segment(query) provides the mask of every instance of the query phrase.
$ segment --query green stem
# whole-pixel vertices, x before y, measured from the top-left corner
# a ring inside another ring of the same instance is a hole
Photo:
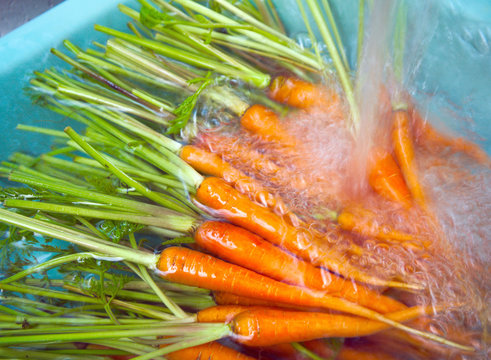
[[[50,360],[57,360],[61,358],[67,358],[75,360],[103,360],[107,357],[97,356],[89,356],[86,354],[78,356],[73,354],[72,353],[69,357],[65,357],[58,352],[48,352],[43,350],[39,351],[36,351],[28,349],[15,350],[10,348],[0,347],[0,358],[17,359],[27,359]]]
[[[278,51],[292,58],[296,59],[309,65],[316,69],[323,69],[317,61],[313,59],[312,55],[303,51],[300,47],[293,43],[290,39],[284,44],[279,39],[273,40],[257,32],[243,29],[237,29],[238,32],[254,40],[259,43],[262,43],[265,48],[270,48]],[[191,0],[176,0],[176,2],[180,4],[204,15],[218,22],[234,26],[240,25],[239,23]],[[257,87],[262,88],[269,84],[269,80],[262,86]],[[279,35],[283,37],[283,33]],[[267,32],[271,31],[271,28]]]
[[[4,206],[8,207],[39,210],[47,212],[52,212],[70,215],[101,219],[121,221],[126,221],[138,224],[161,227],[171,230],[178,231],[182,231],[186,228],[185,232],[190,230],[186,226],[187,221],[181,222],[182,217],[178,215],[170,219],[132,213],[93,209],[91,208],[84,208],[80,206],[63,205],[59,204],[24,200],[8,199],[4,201]],[[182,222],[184,226],[179,226]]]
[[[7,278],[0,281],[0,283],[6,284],[21,279],[34,273],[39,273],[60,265],[63,264],[74,261],[79,261],[88,258],[93,258],[95,257],[93,253],[75,253],[77,254],[72,254],[55,258],[40,264],[32,266],[27,269],[17,273]]]
[[[181,341],[152,352],[133,358],[133,360],[150,360],[157,356],[168,354],[176,351],[214,341],[218,340],[229,335],[230,335],[230,329],[225,325],[221,324],[221,326],[212,329],[208,332],[194,338],[187,340]]]
[[[313,360],[325,360],[324,358],[319,356],[313,352],[308,349],[304,346],[299,343],[295,342],[294,342],[290,344],[293,345],[291,346],[301,354],[304,355]]]
[[[124,112],[135,115],[147,120],[166,126],[168,123],[167,119],[170,117],[169,115],[159,114],[141,107],[138,107],[97,94],[97,95],[89,91],[63,85],[58,85],[57,90],[60,94],[67,95],[92,103],[116,108]]]
[[[81,302],[95,304],[100,304],[100,301],[97,299],[85,296],[77,295],[59,291],[44,289],[25,285],[15,284],[8,284],[0,283],[0,289],[6,291],[16,292],[47,297],[76,302]]]
[[[185,209],[182,209],[181,207],[165,198],[162,194],[152,191],[126,174],[115,166],[90,145],[81,138],[74,130],[68,127],[64,130],[70,137],[73,140],[87,153],[115,175],[116,177],[129,186],[134,188],[137,192],[161,205],[179,212],[189,212]]]
[[[67,241],[85,248],[108,255],[112,257],[120,257],[128,261],[143,265],[150,269],[155,269],[158,259],[158,255],[148,253],[107,243],[103,240],[86,234],[67,229],[63,227],[17,214],[13,212],[0,208],[0,221],[5,223],[39,233],[39,234]]]
[[[207,340],[195,343],[199,344],[210,341],[207,338],[215,340],[223,337],[229,334],[229,329],[227,325],[221,324],[198,324],[176,325],[163,324],[163,327],[142,328],[136,329],[104,331],[67,333],[59,334],[51,334],[16,336],[10,336],[0,337],[0,345],[9,345],[24,344],[74,341],[85,341],[103,339],[118,339],[131,337],[160,336],[176,336],[189,334],[189,331],[197,331],[207,332],[212,335],[200,337],[200,339]],[[146,357],[146,359],[152,359],[153,357]],[[159,354],[151,354],[159,356]]]
[[[350,73],[350,67],[346,56],[345,49],[342,42],[337,25],[335,20],[328,0],[322,0],[322,4],[327,15],[330,26],[331,26],[336,44],[344,65],[345,70]]]
[[[364,30],[365,8],[365,0],[359,0],[358,15],[358,26],[357,47],[357,66],[359,66],[361,59],[363,47],[364,37]]]
[[[63,183],[56,183],[56,179],[50,180],[38,178],[13,171],[10,175],[9,180],[19,182],[30,186],[43,188],[63,194],[77,197],[83,199],[102,203],[103,204],[110,204],[117,207],[127,209],[132,212],[146,214],[169,219],[173,218],[177,221],[175,225],[181,224],[181,230],[186,232],[196,225],[196,219],[173,211],[160,206],[153,205],[116,196],[108,195],[95,191],[67,185]]]
[[[350,107],[351,113],[351,126],[356,134],[358,132],[360,119],[358,106],[357,105],[354,94],[353,89],[349,75],[345,69],[330,32],[322,16],[322,12],[316,0],[306,0],[319,30],[326,45],[340,80]]]
[[[253,74],[244,71],[231,66],[226,65],[219,62],[203,58],[193,53],[182,50],[177,51],[176,49],[156,41],[148,39],[144,39],[99,25],[95,25],[95,30],[100,31],[109,35],[118,37],[124,40],[135,43],[155,51],[160,54],[191,65],[216,71],[225,75],[241,78],[254,85],[260,87],[266,87],[270,79],[268,75],[257,72]]]
[[[165,295],[163,291],[159,288],[155,282],[149,274],[146,268],[139,264],[139,268],[142,280],[146,282],[163,303],[176,317],[181,318],[185,318],[189,316],[177,305],[169,298]],[[138,248],[134,234],[129,234],[130,243],[134,249]],[[132,264],[127,264],[130,266]]]

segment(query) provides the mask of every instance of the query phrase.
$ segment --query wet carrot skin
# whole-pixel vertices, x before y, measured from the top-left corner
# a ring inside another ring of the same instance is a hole
[[[414,201],[424,209],[426,208],[426,199],[418,177],[415,159],[414,147],[410,125],[410,118],[408,112],[404,110],[394,111],[392,115],[393,123],[392,138],[395,156],[407,185]]]
[[[251,310],[239,313],[230,323],[235,340],[249,346],[267,346],[284,343],[300,342],[329,337],[357,337],[370,335],[391,327],[381,322],[351,316],[325,313],[303,312],[263,308],[263,309]],[[433,310],[429,308],[416,307],[386,315],[387,317],[400,322],[410,320]]]
[[[196,198],[200,203],[208,207],[211,213],[258,235],[269,242],[286,250],[316,266],[324,267],[338,274],[348,277],[357,281],[382,285],[386,283],[382,280],[373,278],[357,269],[345,260],[345,256],[328,245],[324,238],[317,238],[307,231],[292,225],[269,209],[256,204],[219,178],[209,177],[202,182],[197,191]]]
[[[397,301],[379,294],[361,285],[354,285],[351,281],[343,279],[322,269],[318,268],[287,253],[256,235],[242,228],[223,222],[209,221],[202,224],[195,232],[195,239],[198,245],[215,255],[229,262],[245,267],[274,279],[295,285],[322,291],[334,296],[339,296],[379,312],[384,313],[405,309],[405,305]]]
[[[256,308],[260,308],[260,306],[233,305],[218,305],[214,306],[201,310],[196,314],[197,318],[197,322],[202,323],[227,323],[231,321],[237,315],[242,312]]]
[[[331,108],[337,107],[341,108],[341,102],[337,93],[333,90],[325,89],[321,85],[315,84],[291,77],[277,76],[272,82],[269,91],[269,97],[278,102],[302,109],[308,109],[317,106],[327,106]],[[339,111],[339,109],[330,109],[333,110]]]
[[[233,349],[216,342],[209,342],[209,343],[187,348],[174,352],[165,355],[166,359],[171,360],[254,360],[255,358],[249,356],[241,353]]]
[[[256,104],[250,107],[243,115],[241,118],[241,123],[242,127],[259,136],[263,141],[276,143],[286,147],[295,147],[297,144],[295,137],[290,135],[283,127],[280,119],[274,111],[262,105]]]
[[[208,151],[192,145],[187,145],[182,147],[180,157],[196,170],[203,174],[221,178],[233,186],[242,193],[247,195],[253,200],[263,205],[273,209],[280,208],[286,208],[281,199],[274,196],[263,187],[259,182],[243,173],[243,172],[235,168],[225,161],[218,155]]]
[[[397,202],[406,208],[410,208],[412,205],[412,197],[399,167],[390,153],[382,148],[374,148],[370,156],[369,163],[369,169],[368,178],[370,186],[381,196],[389,200]]]

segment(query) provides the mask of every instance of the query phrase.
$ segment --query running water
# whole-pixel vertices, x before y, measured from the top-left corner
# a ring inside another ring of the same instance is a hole
[[[363,52],[354,83],[361,121],[358,134],[354,136],[340,119],[333,115],[333,109],[326,106],[292,111],[282,121],[283,129],[297,141],[294,150],[264,140],[233,123],[223,127],[216,133],[201,134],[198,143],[219,154],[232,165],[260,181],[269,191],[282,198],[290,210],[313,226],[329,234],[332,244],[343,250],[353,250],[349,246],[343,247],[347,240],[360,248],[346,257],[348,261],[370,274],[385,279],[391,279],[424,285],[425,290],[415,293],[393,292],[408,305],[423,304],[445,305],[448,311],[415,325],[444,335],[450,339],[471,344],[482,351],[464,358],[480,358],[487,348],[486,332],[490,319],[490,281],[491,245],[489,241],[491,206],[491,172],[488,159],[478,152],[454,149],[429,137],[425,123],[441,123],[438,117],[425,118],[426,108],[418,108],[414,100],[416,80],[437,27],[435,2],[430,1],[417,11],[407,3],[382,0],[374,2],[367,21]],[[428,202],[428,209],[415,205],[407,209],[376,194],[367,182],[368,155],[374,146],[380,146],[392,154],[391,115],[394,108],[408,109],[415,150],[416,172]],[[346,208],[360,212],[373,227],[387,230],[388,226],[412,237],[411,241],[399,241],[337,231],[335,225],[336,215]],[[416,339],[410,340],[414,347],[406,345],[407,337],[401,343],[390,339],[394,353],[408,351],[408,359],[419,359],[430,354],[446,359],[453,355],[450,350]],[[409,15],[407,29],[394,44],[394,37],[403,25],[400,21],[400,12]],[[437,97],[433,95],[417,102],[429,104]],[[371,340],[387,344],[388,339],[381,336]],[[399,64],[397,50],[405,53],[403,62]],[[247,151],[257,152],[254,157],[248,156]],[[259,154],[263,160],[257,162]]]

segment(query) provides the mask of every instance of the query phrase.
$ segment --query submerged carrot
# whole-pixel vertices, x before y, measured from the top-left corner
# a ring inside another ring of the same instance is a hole
[[[276,143],[286,147],[296,147],[297,142],[294,136],[290,135],[282,125],[280,119],[275,112],[265,106],[256,104],[252,106],[245,112],[241,118],[241,123],[242,127],[259,136],[263,141]]]
[[[241,192],[251,197],[254,201],[274,209],[285,209],[286,207],[280,198],[274,196],[268,191],[257,181],[235,168],[215,154],[200,148],[190,145],[182,146],[180,157],[196,170],[204,174],[222,178]]]
[[[169,247],[161,253],[158,264],[159,275],[168,280],[182,284],[200,287],[215,291],[227,291],[241,296],[252,297],[257,297],[267,300],[307,307],[320,308],[339,311],[388,322],[397,327],[398,326],[378,313],[341,298],[329,296],[321,292],[282,283],[234,264],[227,263],[214,257],[194,250],[178,247]]]
[[[341,106],[341,101],[337,93],[333,90],[325,88],[319,85],[315,84],[291,77],[278,76],[272,81],[269,91],[269,96],[274,100],[297,108],[306,109],[316,106],[328,106],[328,110],[335,114],[342,117]]]
[[[214,291],[213,295],[215,302],[219,305],[232,305],[255,306],[261,306],[278,307],[303,311],[312,311],[312,308],[297,306],[292,304],[280,303],[272,301],[268,301],[263,299],[251,297],[241,296],[236,295],[229,292],[219,291]]]
[[[461,152],[480,163],[488,167],[491,167],[491,160],[486,152],[476,144],[470,141],[460,137],[453,137],[442,133],[432,126],[429,122],[425,121],[413,105],[408,111],[411,119],[414,132],[415,142],[429,150],[433,151],[436,149],[448,148],[453,152]]]
[[[201,345],[190,347],[164,355],[167,360],[238,360],[254,360],[254,358],[239,352],[229,347],[222,345],[217,342],[209,342]]]
[[[392,113],[393,120],[392,141],[393,143],[395,156],[398,163],[408,188],[414,200],[421,208],[426,209],[427,206],[424,192],[421,186],[415,161],[414,152],[414,146],[413,146],[409,115],[406,110],[399,110]]]
[[[376,350],[372,349],[369,350],[357,349],[350,347],[343,346],[343,347],[337,355],[336,360],[395,360],[396,358],[389,354],[384,352],[380,351],[380,349]]]
[[[438,336],[407,327],[392,319],[344,299],[326,295],[318,291],[297,287],[279,282],[236,265],[227,263],[211,256],[189,249],[177,247],[169,247],[162,252],[158,260],[157,268],[160,276],[167,280],[182,284],[200,287],[215,291],[227,291],[243,296],[256,296],[268,300],[308,307],[337,311],[359,316],[364,325],[367,319],[375,320],[374,323],[378,326],[392,327],[442,343],[448,344],[458,348],[468,348],[448,341]],[[233,325],[236,319],[241,317],[246,311],[236,316],[232,322]],[[413,313],[409,309],[400,311],[404,314],[406,310]],[[298,312],[302,314],[311,314],[307,312]],[[432,312],[435,307],[431,307]]]
[[[390,327],[386,324],[357,317],[324,313],[290,311],[264,308],[242,312],[235,317],[230,324],[236,340],[249,346],[266,346],[284,343],[305,341],[329,337],[358,337],[373,334]],[[402,322],[407,321],[428,313],[433,313],[433,307],[415,307],[386,315],[394,321]]]
[[[351,279],[379,286],[383,286],[407,288],[414,288],[414,286],[375,278],[358,270],[343,260],[343,255],[321,243],[319,239],[315,238],[309,233],[293,226],[269,209],[251,202],[248,198],[220,179],[209,177],[204,180],[197,191],[196,197],[199,202],[213,210],[215,214],[262,237],[266,240],[289,251],[316,266],[326,267],[334,272]]]
[[[407,208],[411,207],[411,194],[409,190],[399,167],[390,153],[382,148],[374,148],[371,153],[369,161],[368,172],[368,180],[370,185],[378,194],[387,199],[397,202]]]
[[[361,285],[356,285],[325,270],[316,267],[289,254],[272,244],[244,229],[228,223],[209,221],[202,224],[195,233],[195,239],[198,245],[213,254],[225,260],[244,267],[277,280],[295,285],[323,291],[331,295],[344,298],[381,313],[387,313],[407,308],[402,303],[380,294]]]
[[[381,239],[385,239],[401,241],[409,241],[414,240],[414,236],[411,234],[398,231],[392,228],[388,225],[378,224],[375,219],[375,214],[369,210],[358,207],[349,207],[344,209],[337,217],[337,221],[342,229],[354,232],[367,237],[373,237]]]

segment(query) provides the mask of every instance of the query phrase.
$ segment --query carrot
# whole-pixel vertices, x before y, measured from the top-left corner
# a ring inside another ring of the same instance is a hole
[[[393,119],[392,141],[393,143],[395,156],[407,185],[414,200],[421,208],[426,209],[427,207],[425,195],[418,178],[414,155],[414,148],[412,140],[412,136],[410,126],[410,121],[408,112],[404,110],[393,111],[392,117]]]
[[[338,94],[334,90],[325,88],[321,86],[304,81],[291,77],[277,76],[272,82],[269,91],[269,96],[274,100],[295,107],[303,109],[319,106],[327,106],[332,113],[339,117],[343,117],[341,109],[341,101]]]
[[[229,347],[222,345],[217,342],[209,342],[201,345],[190,347],[164,355],[166,359],[171,360],[240,360],[254,360],[254,358],[239,352]]]
[[[374,148],[371,152],[369,160],[368,173],[368,179],[370,186],[374,189],[376,193],[389,200],[397,202],[407,208],[411,208],[411,194],[409,190],[399,167],[390,153],[382,148]]]
[[[218,305],[234,305],[255,306],[259,306],[280,307],[289,309],[293,309],[303,311],[312,311],[312,308],[297,306],[292,304],[280,303],[272,301],[268,301],[263,299],[243,296],[239,296],[228,292],[214,291],[213,294],[215,301]]]
[[[240,192],[249,196],[254,201],[264,206],[270,207],[273,210],[281,214],[286,213],[287,206],[285,205],[280,197],[274,195],[265,188],[261,183],[245,174],[241,171],[235,168],[225,161],[219,156],[206,150],[190,145],[182,146],[180,157],[196,170],[204,174],[221,178],[234,187]]]
[[[370,335],[388,328],[388,325],[379,322],[351,316],[323,313],[293,311],[263,308],[242,312],[235,317],[230,324],[236,341],[249,346],[267,346],[284,343],[305,341],[327,337],[357,337]],[[426,313],[433,313],[433,307],[415,307],[386,315],[392,320],[400,322],[411,320]]]
[[[234,317],[240,313],[253,308],[258,308],[253,306],[239,305],[216,305],[218,306],[213,306],[206,309],[200,310],[196,315],[197,322],[202,323],[219,323],[223,322],[227,323],[231,321]]]
[[[408,112],[410,116],[414,133],[415,142],[420,145],[425,147],[425,149],[432,151],[439,148],[447,148],[454,152],[462,152],[479,163],[488,167],[491,167],[491,160],[486,152],[476,144],[470,141],[460,137],[453,137],[442,133],[435,128],[428,122],[423,119],[421,115],[414,106],[411,106]]]
[[[241,118],[241,123],[242,127],[259,136],[263,141],[277,143],[284,147],[295,147],[297,144],[295,137],[288,133],[281,123],[281,121],[275,112],[265,106],[256,104],[252,106],[245,112]]]
[[[413,288],[415,286],[391,281],[387,281],[369,276],[343,261],[343,256],[333,249],[328,248],[308,232],[295,227],[270,210],[252,202],[248,198],[220,179],[212,177],[208,177],[202,182],[197,191],[196,198],[202,204],[213,210],[215,214],[262,237],[266,240],[289,251],[316,266],[321,266],[341,275],[358,281],[380,286],[408,288]]]
[[[395,358],[389,354],[381,351],[372,349],[368,350],[356,349],[351,347],[343,346],[335,360],[395,360]]]
[[[366,209],[359,207],[347,207],[338,215],[337,220],[338,223],[343,230],[351,231],[366,237],[373,237],[381,239],[385,239],[401,241],[401,242],[414,240],[415,237],[411,234],[398,231],[385,224],[378,224],[374,213]]]
[[[381,313],[391,312],[404,309],[405,305],[397,301],[382,295],[361,285],[356,285],[325,270],[318,268],[287,253],[279,248],[244,229],[228,223],[209,221],[202,224],[195,233],[195,239],[198,245],[213,254],[225,260],[244,267],[274,279],[295,285],[323,291],[331,295],[344,298]]]
[[[315,340],[311,340],[300,343],[306,348],[322,358],[324,358],[328,359],[334,355],[335,353],[333,349],[331,347],[325,340],[321,339],[313,339]]]
[[[200,287],[215,291],[227,291],[241,296],[252,297],[258,297],[266,300],[306,307],[320,308],[339,311],[387,322],[396,327],[401,327],[378,313],[346,300],[326,295],[321,292],[302,288],[282,283],[234,264],[227,263],[214,257],[194,250],[178,247],[169,247],[161,253],[157,267],[160,276],[167,280],[182,284]]]

